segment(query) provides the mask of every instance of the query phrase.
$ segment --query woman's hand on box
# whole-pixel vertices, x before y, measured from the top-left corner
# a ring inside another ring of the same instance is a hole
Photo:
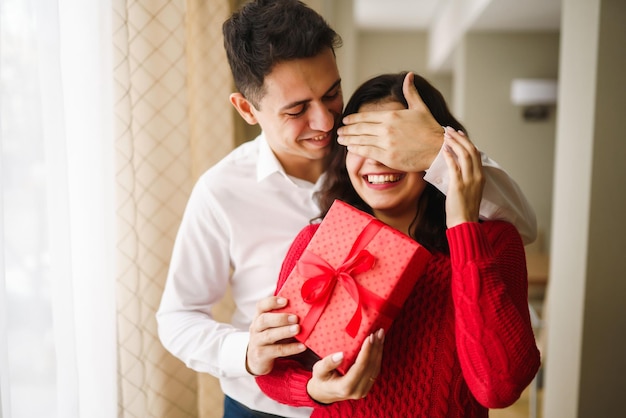
[[[343,360],[343,353],[334,353],[318,361],[313,367],[313,375],[307,385],[307,391],[310,397],[317,402],[324,404],[328,404],[339,401],[353,399],[360,399],[365,397],[374,385],[380,371],[382,359],[384,340],[384,330],[380,330],[366,338],[355,362],[344,376],[336,370]]]

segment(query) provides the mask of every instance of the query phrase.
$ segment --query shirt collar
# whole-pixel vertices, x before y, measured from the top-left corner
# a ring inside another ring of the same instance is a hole
[[[272,175],[276,173],[283,177],[292,184],[298,187],[311,188],[318,190],[323,182],[326,173],[323,173],[314,185],[307,181],[295,178],[287,174],[275,155],[262,132],[258,137],[259,146],[258,151],[257,176],[257,182],[260,182]]]
[[[259,154],[257,168],[257,181],[260,182],[274,173],[281,173],[283,176],[288,177],[285,172],[282,166],[271,149],[267,141],[263,132],[258,136],[259,146]]]

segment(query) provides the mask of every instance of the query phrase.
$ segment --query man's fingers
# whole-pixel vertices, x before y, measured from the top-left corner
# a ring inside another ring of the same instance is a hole
[[[299,354],[305,351],[306,347],[302,343],[295,341],[296,342],[268,345],[257,345],[250,343],[248,346],[246,357],[246,366],[249,372],[255,375],[264,375],[271,372],[275,359]]]
[[[286,306],[288,302],[286,298],[275,296],[271,296],[262,299],[258,301],[256,307],[259,314],[264,312],[268,312],[272,310],[282,308]]]
[[[403,93],[408,104],[409,109],[421,109],[426,108],[426,106],[418,92],[415,86],[414,81],[414,73],[410,72],[405,76],[403,84]]]
[[[272,361],[277,358],[290,356],[293,355],[298,354],[306,350],[306,346],[298,341],[293,341],[279,344],[267,345],[259,345],[261,346],[251,345],[248,346],[248,357],[256,359],[271,359]]]
[[[254,341],[256,345],[269,345],[276,344],[282,341],[296,336],[300,331],[300,326],[297,324],[292,325],[270,328],[258,333],[251,334],[251,341],[254,337]]]
[[[377,111],[367,112],[354,113],[347,116],[344,120],[345,125],[340,127],[337,132],[338,137],[337,139],[340,144],[346,145],[355,143],[361,145],[379,145],[381,135],[384,136],[385,132],[384,130],[386,126],[383,121],[384,112]]]
[[[275,329],[280,330],[288,329],[295,330],[299,329],[298,318],[296,315],[287,313],[264,313],[257,316],[250,326],[250,333],[257,333],[268,332]]]
[[[384,150],[378,147],[373,146],[361,145],[354,145],[352,144],[347,146],[348,151],[358,155],[365,158],[368,158],[383,162],[385,155]]]
[[[299,333],[298,317],[293,314],[281,312],[272,312],[272,310],[285,307],[288,302],[285,298],[273,296],[260,300],[257,304],[258,314],[249,326],[250,336],[246,359],[246,366],[253,375],[263,375],[271,371],[275,359],[300,353],[306,350],[305,345],[292,338]]]
[[[367,125],[368,131],[385,120],[385,116],[384,112],[376,111],[366,111],[360,112],[353,113],[344,117],[342,121],[345,126],[339,127],[339,132],[343,132],[350,131],[353,135],[355,131],[351,131],[354,124],[363,125]]]

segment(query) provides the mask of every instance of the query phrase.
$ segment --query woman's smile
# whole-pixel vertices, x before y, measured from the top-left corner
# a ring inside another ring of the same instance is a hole
[[[373,186],[385,185],[399,182],[401,180],[405,177],[406,173],[382,173],[378,174],[366,174],[362,176],[365,181]]]

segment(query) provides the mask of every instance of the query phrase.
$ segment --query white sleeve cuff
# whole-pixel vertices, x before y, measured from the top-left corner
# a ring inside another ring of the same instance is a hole
[[[249,332],[235,332],[227,335],[222,344],[220,351],[220,374],[224,377],[231,377],[250,376],[250,374],[246,368],[246,361],[247,349],[250,335]]]
[[[424,180],[428,182],[434,186],[442,192],[442,193],[447,195],[447,191],[449,182],[449,176],[447,164],[443,155],[443,146],[436,157],[433,161],[431,165],[426,171],[424,178]]]

